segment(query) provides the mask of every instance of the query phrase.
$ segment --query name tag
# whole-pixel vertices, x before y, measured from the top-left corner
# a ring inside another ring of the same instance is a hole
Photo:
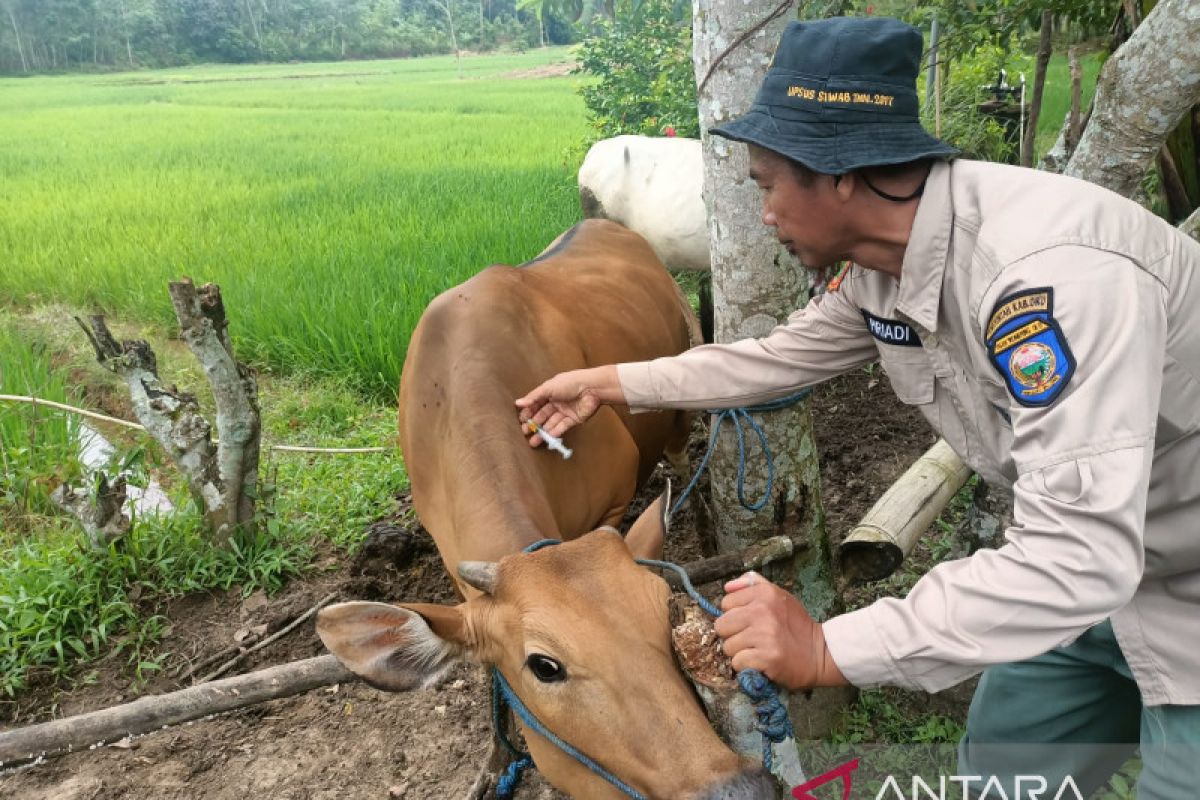
[[[871,335],[878,340],[888,344],[900,346],[921,347],[921,342],[915,330],[907,323],[878,317],[864,310],[860,309]]]

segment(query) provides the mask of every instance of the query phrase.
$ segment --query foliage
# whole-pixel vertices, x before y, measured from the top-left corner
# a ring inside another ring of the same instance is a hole
[[[98,554],[81,532],[66,528],[42,530],[38,536],[10,543],[0,568],[0,692],[11,695],[23,686],[29,669],[47,666],[55,675],[66,671],[78,659],[93,659],[109,648],[129,652],[130,663],[145,669],[145,647],[162,633],[166,620],[145,608],[144,598],[164,598],[202,590],[241,587],[245,593],[257,588],[275,591],[307,562],[308,548],[302,541],[261,533],[252,538],[236,537],[229,548],[215,548],[202,533],[199,518],[191,514],[139,520],[127,537]]]
[[[257,0],[253,3],[242,0],[0,0],[0,73],[173,66],[199,62],[228,62],[351,59],[413,56],[452,52],[454,41],[461,48],[480,51],[504,47],[520,49],[540,43],[536,12],[523,9],[515,0]],[[545,29],[552,43],[569,43],[571,33],[556,5],[544,9]]]
[[[941,44],[942,58],[953,62],[985,45],[1005,46],[1016,37],[1035,35],[1039,29],[1042,10],[1050,10],[1060,22],[1067,21],[1076,27],[1081,37],[1103,35],[1121,7],[1121,0],[977,0],[968,4],[957,0],[928,0],[915,4],[898,0],[874,4],[875,13],[895,15],[927,31],[935,18],[945,32]]]
[[[600,21],[594,34],[579,46],[579,71],[595,76],[598,80],[583,87],[581,91],[597,139],[623,134],[661,135],[672,128],[676,135],[699,138],[699,123],[692,57],[690,16],[681,18],[672,0],[644,0],[636,10],[610,21]]]
[[[855,744],[864,742],[910,744],[955,744],[965,731],[960,722],[940,714],[921,713],[900,702],[904,695],[899,689],[861,691],[854,704],[845,711],[839,729],[829,740],[835,743]]]
[[[12,111],[0,116],[0,172],[3,176],[0,293],[23,305],[59,299],[170,326],[174,323],[165,283],[183,274],[222,285],[240,355],[258,365],[313,375],[345,377],[380,399],[393,400],[409,335],[431,297],[494,263],[519,264],[533,257],[579,217],[574,178],[548,158],[583,137],[584,111],[568,77],[512,78],[509,74],[563,63],[570,56],[559,48],[517,55],[341,64],[190,68],[116,80],[104,77],[0,79],[0,91]]]
[[[961,150],[965,157],[996,162],[1012,161],[1018,147],[1017,137],[1006,135],[1004,128],[997,120],[978,111],[979,103],[991,99],[986,87],[997,84],[1001,68],[1007,70],[1011,84],[1021,72],[1031,75],[1031,59],[1019,51],[1012,40],[1004,44],[980,44],[974,51],[955,62],[950,78],[943,87],[941,138]],[[933,104],[927,104],[924,110],[924,122],[928,130],[935,130]]]
[[[31,405],[0,402],[0,529],[23,528],[29,518],[54,514],[55,508],[48,496],[57,483],[77,477],[78,469],[74,465],[74,424],[55,412]],[[44,347],[30,345],[8,329],[0,328],[0,394],[33,396],[62,403],[73,401],[75,393],[68,390],[63,375],[50,372],[49,355]]]

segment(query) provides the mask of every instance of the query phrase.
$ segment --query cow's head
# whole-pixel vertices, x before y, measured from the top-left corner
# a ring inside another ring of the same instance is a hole
[[[668,618],[669,587],[661,578],[635,563],[635,558],[656,556],[661,544],[662,499],[644,513],[625,540],[613,529],[600,529],[571,542],[504,558],[498,563],[467,562],[459,567],[460,576],[484,594],[457,605],[346,603],[325,608],[318,617],[317,630],[324,643],[346,666],[376,688],[402,692],[434,683],[454,661],[466,657],[498,668],[530,711],[549,729],[647,797],[677,800],[759,799],[775,798],[774,782],[757,766],[748,766],[716,736],[673,656]],[[546,740],[526,729],[525,736],[537,767],[553,785],[576,798],[615,798],[625,796]]]

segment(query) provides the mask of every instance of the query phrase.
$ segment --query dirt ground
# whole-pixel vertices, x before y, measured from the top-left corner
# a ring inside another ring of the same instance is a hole
[[[262,797],[289,799],[461,798],[475,778],[490,743],[489,699],[483,671],[464,664],[436,689],[408,694],[386,694],[360,684],[329,687],[162,731],[0,775],[0,797],[36,800],[98,800],[136,798],[239,800]],[[257,594],[243,600],[238,593],[184,598],[164,610],[174,626],[162,645],[173,667],[188,666],[234,643],[236,635],[261,624],[274,631],[333,591],[342,599],[453,602],[452,588],[426,535],[385,520],[375,524],[373,543],[347,564],[329,555],[312,574],[269,599]],[[814,399],[826,511],[835,537],[846,531],[936,437],[917,412],[896,402],[880,370],[855,372],[818,390]],[[133,699],[128,668],[122,663],[99,663],[93,683],[68,690],[50,686],[35,687],[16,702],[0,703],[0,729],[103,708]],[[250,658],[235,671],[245,672],[324,653],[310,622]],[[666,557],[682,561],[696,556],[696,537],[686,518],[674,523]],[[150,682],[144,692],[167,692],[184,686],[173,668]],[[537,778],[526,780],[517,796],[526,799],[548,794]],[[642,496],[653,497],[658,486],[653,483]]]

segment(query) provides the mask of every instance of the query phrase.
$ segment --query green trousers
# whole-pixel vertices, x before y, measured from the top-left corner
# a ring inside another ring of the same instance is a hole
[[[1101,786],[1138,750],[1143,764],[1137,783],[1137,800],[1197,800],[1200,796],[1200,706],[1145,706],[1108,621],[1089,629],[1074,643],[1026,661],[986,669],[974,695],[968,715],[967,732],[960,743],[958,774],[982,776],[973,787],[990,791],[971,795],[982,799],[1033,800],[1040,797],[1052,800],[1069,776],[1085,799]],[[1030,788],[1038,784],[1028,777],[1017,792],[1017,776],[1043,776],[1048,786],[1041,795]],[[1068,788],[1060,798],[1075,798],[1075,792]],[[1200,662],[1200,644],[1195,643]]]

